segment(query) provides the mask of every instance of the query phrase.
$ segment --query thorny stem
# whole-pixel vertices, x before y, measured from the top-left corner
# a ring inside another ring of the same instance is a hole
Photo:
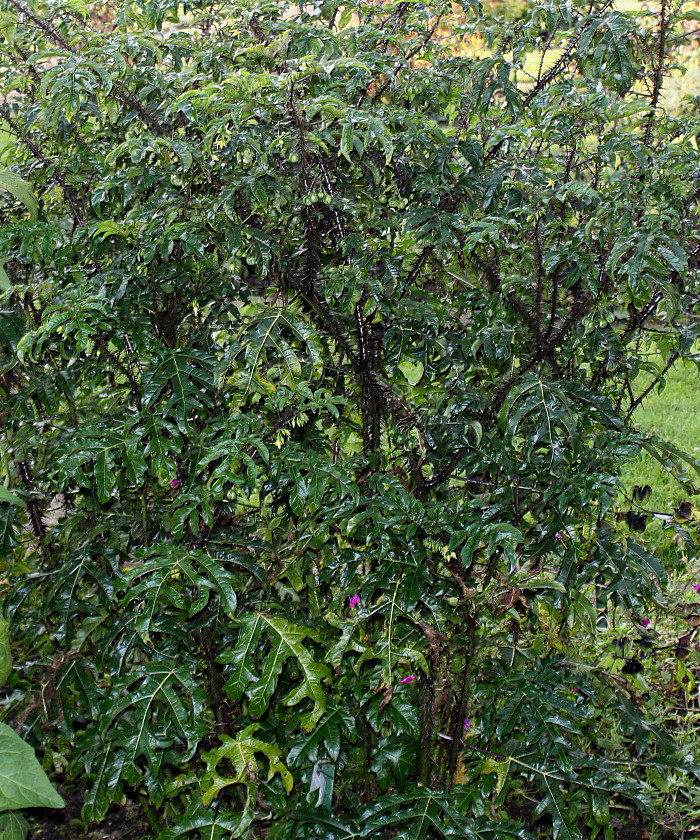
[[[452,717],[452,723],[450,732],[451,740],[447,769],[448,773],[447,785],[451,786],[453,782],[453,777],[456,770],[462,738],[463,724],[469,697],[469,689],[473,670],[476,638],[477,622],[475,614],[473,612],[468,615],[467,644],[465,654],[465,663],[463,671],[458,703]]]
[[[659,15],[659,22],[656,65],[654,70],[652,94],[649,113],[647,119],[644,137],[644,144],[648,146],[650,142],[653,125],[664,80],[663,73],[665,64],[666,50],[667,26],[667,4],[668,0],[661,0]]]

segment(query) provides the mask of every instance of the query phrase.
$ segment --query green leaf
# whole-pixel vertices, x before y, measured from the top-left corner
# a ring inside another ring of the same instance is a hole
[[[102,693],[99,705],[88,728],[79,733],[73,759],[76,767],[90,766],[91,787],[86,796],[83,811],[84,818],[92,821],[102,819],[114,797],[118,796],[125,783],[144,785],[153,801],[159,804],[164,795],[163,774],[167,764],[179,766],[191,759],[209,726],[204,710],[204,693],[195,676],[197,665],[195,660],[180,657],[178,665],[157,662],[132,664],[124,674],[113,678],[109,691]],[[163,617],[163,630],[174,635],[177,631],[178,624]],[[192,647],[192,633],[181,632],[180,643]],[[95,743],[102,745],[95,751]]]
[[[315,662],[302,643],[305,638],[315,634],[309,629],[295,625],[279,617],[258,613],[249,615],[241,620],[241,633],[236,647],[225,651],[219,658],[220,662],[233,664],[233,674],[225,686],[233,697],[247,696],[251,713],[259,716],[267,709],[285,663],[290,657],[296,661],[302,678],[301,683],[282,700],[285,705],[294,706],[306,698],[313,700],[313,709],[301,718],[302,728],[307,731],[312,730],[326,709],[326,699],[321,682],[330,676],[330,669],[326,665]],[[262,671],[258,672],[255,653],[262,632],[270,637],[271,647],[265,656]]]
[[[128,228],[111,220],[104,220],[95,226],[93,230],[93,235],[98,234],[102,234],[102,238],[114,235],[114,236],[127,237],[131,234]]]
[[[7,191],[15,198],[23,203],[29,211],[31,219],[34,220],[38,217],[38,205],[32,191],[31,185],[18,176],[11,169],[0,170],[0,192]]]
[[[124,581],[125,591],[124,610],[128,609],[129,604],[135,597],[143,601],[139,616],[134,621],[134,626],[144,641],[149,642],[152,630],[157,629],[159,618],[166,609],[184,611],[188,618],[206,608],[209,603],[209,592],[218,593],[220,606],[229,618],[234,618],[237,605],[236,587],[242,587],[237,573],[227,568],[228,564],[239,565],[238,557],[231,555],[221,559],[213,557],[201,550],[189,549],[185,546],[165,544],[137,550],[133,555],[138,565],[126,574]]]
[[[204,837],[208,840],[220,840],[240,837],[251,823],[247,813],[243,815],[212,813],[212,809],[203,808],[200,803],[195,802],[184,816],[178,818],[175,826],[157,835],[157,840],[176,840],[183,837],[191,838],[197,836]]]
[[[0,258],[0,290],[4,291],[8,291],[11,287],[11,282],[7,273],[4,267],[5,262],[7,261],[7,258]]]
[[[329,707],[319,724],[311,733],[299,736],[287,756],[287,762],[291,767],[299,766],[308,758],[315,758],[321,745],[334,761],[338,759],[340,752],[343,735],[350,740],[354,740],[354,720],[348,712],[342,709]]]
[[[647,768],[647,776],[650,783],[654,785],[657,789],[663,793],[668,793],[670,789],[668,780],[665,776],[661,774],[657,767],[650,765]]]
[[[0,840],[24,840],[28,833],[29,829],[29,825],[25,818],[19,813],[5,812],[7,813],[0,813]]]
[[[558,580],[543,578],[528,578],[521,583],[523,589],[530,590],[552,589],[563,593],[567,591],[566,587]]]
[[[117,481],[109,453],[105,448],[96,456],[94,467],[94,473],[96,482],[98,501],[103,504],[108,502],[116,485]]]
[[[23,507],[25,507],[25,502],[21,499],[9,491],[4,487],[0,484],[0,502],[5,502]]]
[[[497,777],[496,795],[500,794],[507,779],[510,769],[511,763],[510,758],[502,761],[490,758],[483,763],[480,773],[485,774],[495,773]]]
[[[278,376],[285,385],[291,386],[303,379],[310,380],[318,376],[323,368],[322,344],[314,327],[306,322],[290,306],[266,312],[243,331],[227,357],[244,355],[246,367],[237,378],[247,395],[256,382],[263,386]],[[227,366],[224,362],[219,369],[220,376]],[[260,376],[260,371],[265,367],[265,381]]]
[[[161,403],[161,411],[174,416],[178,427],[183,434],[187,433],[190,416],[195,412],[212,405],[211,393],[214,387],[214,360],[211,355],[197,350],[167,350],[163,355],[159,363],[143,376],[143,390],[144,404],[149,407]]]
[[[54,789],[34,754],[34,750],[26,743],[7,725],[0,723],[0,810],[12,810],[35,807],[64,808],[64,801]]]
[[[352,119],[347,119],[343,124],[340,147],[340,153],[346,158],[348,162],[352,162],[351,158],[351,154],[353,150],[354,138],[354,125]]]
[[[268,763],[267,781],[271,780],[276,773],[280,775],[284,788],[288,793],[293,787],[293,777],[280,758],[281,750],[276,746],[255,738],[254,734],[259,728],[259,724],[251,724],[234,738],[221,736],[222,745],[214,750],[204,753],[202,757],[207,762],[207,770],[201,782],[203,805],[209,805],[222,789],[235,784],[242,784],[247,786],[249,798],[256,791],[259,765],[255,754],[264,754]],[[216,769],[220,761],[229,761],[233,768],[233,776],[222,777]]]
[[[362,830],[359,836],[366,840],[382,836],[383,832],[389,832],[406,840],[427,840],[432,837],[460,837],[466,840],[475,840],[475,834],[464,817],[451,808],[447,797],[439,792],[426,788],[409,788],[405,793],[385,796],[365,809],[358,820]]]
[[[417,385],[424,373],[424,365],[418,360],[413,361],[405,360],[399,363],[398,368],[399,368],[410,385]]]

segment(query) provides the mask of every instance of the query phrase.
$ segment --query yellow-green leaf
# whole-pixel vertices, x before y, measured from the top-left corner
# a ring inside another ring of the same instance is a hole
[[[38,214],[38,205],[35,198],[30,184],[21,178],[9,169],[4,169],[0,171],[0,192],[8,192],[15,198],[23,203],[29,211],[30,216],[33,220],[37,218]]]

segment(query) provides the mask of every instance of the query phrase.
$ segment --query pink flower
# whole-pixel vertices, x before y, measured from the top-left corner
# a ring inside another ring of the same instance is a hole
[[[172,480],[171,479],[170,486],[175,489],[179,487],[180,485],[180,481],[176,478]]]
[[[472,724],[469,718],[465,716],[463,723],[463,731],[467,731],[471,728]]]
[[[361,600],[359,595],[353,595],[353,596],[349,598],[348,604],[350,608],[354,609],[358,607],[360,603],[360,599]]]
[[[411,683],[416,679],[415,675],[411,674],[399,680],[400,685],[401,684],[406,684]]]
[[[696,592],[700,593],[700,584],[693,584],[692,587]]]
[[[650,619],[643,619],[639,622],[642,627],[646,628],[650,625],[651,621]]]
[[[562,537],[560,533],[558,532],[556,532],[554,536],[556,541],[561,541],[562,539]]]

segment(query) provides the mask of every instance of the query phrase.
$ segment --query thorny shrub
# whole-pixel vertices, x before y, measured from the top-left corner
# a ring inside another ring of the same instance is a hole
[[[118,3],[102,22],[78,0],[0,0],[0,115],[8,187],[0,211],[0,409],[2,478],[27,507],[0,500],[0,545],[10,584],[5,598],[18,664],[6,692],[5,711],[65,778],[85,788],[84,820],[100,821],[114,802],[141,800],[157,838],[525,838],[527,821],[561,840],[612,831],[611,810],[648,808],[638,767],[683,774],[696,770],[628,686],[581,662],[570,637],[594,633],[599,614],[614,608],[640,633],[642,611],[665,583],[663,565],[616,521],[614,503],[621,464],[643,446],[690,486],[682,453],[633,427],[634,411],[677,360],[692,357],[698,262],[698,100],[690,97],[679,115],[664,111],[663,84],[699,17],[693,6],[669,0],[634,14],[607,0],[528,3],[516,24],[492,16],[476,2],[188,2],[145,0]],[[614,759],[595,721],[617,736]]]

